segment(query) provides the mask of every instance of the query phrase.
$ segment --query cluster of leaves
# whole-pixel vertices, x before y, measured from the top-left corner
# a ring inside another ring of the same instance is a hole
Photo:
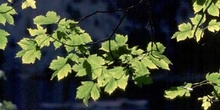
[[[128,37],[123,35],[116,34],[114,39],[109,38],[101,43],[101,47],[97,49],[98,53],[95,54],[90,52],[92,43],[94,44],[89,34],[87,33],[78,26],[78,22],[72,20],[62,19],[54,11],[49,11],[45,16],[41,15],[35,17],[33,21],[36,27],[27,29],[31,36],[24,38],[17,43],[23,49],[17,53],[15,56],[21,58],[24,64],[32,64],[41,59],[41,53],[42,49],[53,45],[55,51],[60,48],[64,48],[67,54],[63,56],[59,56],[50,63],[50,69],[54,70],[51,80],[57,77],[60,80],[68,76],[68,74],[75,74],[75,77],[84,77],[88,80],[80,82],[82,83],[77,89],[76,99],[82,99],[87,106],[89,99],[98,100],[102,91],[111,94],[118,88],[125,90],[129,80],[132,80],[137,86],[141,87],[144,85],[152,83],[152,80],[150,76],[150,70],[159,69],[170,70],[168,65],[172,64],[164,54],[165,48],[160,42],[150,42],[146,47],[146,49],[141,49],[136,46],[130,48],[127,43]],[[180,24],[178,27],[178,31],[172,36],[173,40],[175,37],[178,42],[184,40],[194,38],[198,43],[204,35],[205,30],[212,32],[218,32],[220,29],[219,12],[220,6],[220,0],[193,0],[193,8],[195,16],[190,18],[190,22]],[[165,91],[165,97],[169,99],[174,99],[178,97],[190,97],[191,93],[196,87],[208,84],[213,86],[213,91],[208,95],[197,98],[202,101],[202,107],[206,110],[210,107],[213,102],[217,101],[220,93],[220,73],[212,73],[206,75],[206,80],[196,83],[187,83],[183,86],[173,87]],[[14,25],[13,15],[17,14],[13,7],[8,5],[14,1],[8,0],[8,3],[4,3],[0,5],[0,24],[4,25],[7,23],[11,25]],[[7,44],[7,36],[11,35],[6,31],[0,28],[0,49],[4,50]],[[36,0],[22,0],[21,8],[25,9],[29,7],[36,9]],[[47,31],[46,25],[53,25],[57,27],[50,35]]]
[[[180,97],[190,97],[191,94],[190,93],[196,88],[205,85],[209,85],[213,86],[213,88],[209,95],[202,96],[197,99],[200,101],[202,101],[202,106],[204,110],[208,110],[208,108],[212,106],[210,105],[215,102],[219,101],[220,93],[220,73],[214,72],[215,73],[210,73],[206,74],[206,79],[203,81],[196,83],[187,83],[183,86],[172,87],[169,89],[165,91],[165,95],[164,96],[169,99],[174,99]]]
[[[0,24],[4,25],[5,27],[6,23],[6,22],[11,25],[14,25],[14,20],[13,15],[17,14],[17,13],[14,8],[15,7],[13,7],[8,4],[14,2],[11,0],[6,0],[9,2],[7,3],[2,3],[0,6]],[[8,40],[7,41],[7,36],[11,35],[6,31],[2,29],[0,29],[0,49],[3,50],[4,50],[7,44]],[[35,2],[36,4],[35,0],[24,0],[22,3],[22,9],[26,9],[26,8],[30,7],[34,9],[36,8]]]
[[[193,0],[193,8],[195,16],[191,18],[190,17],[190,22],[180,24],[178,27],[178,30],[180,31],[175,32],[175,33],[172,37],[172,39],[176,38],[177,42],[182,41],[188,38],[190,39],[192,38],[196,39],[197,42],[199,42],[204,35],[205,30],[207,30],[211,32],[216,32],[220,30],[220,22],[218,18],[219,18],[220,0]],[[207,19],[207,17],[210,17],[210,15],[212,19]]]
[[[130,76],[134,82],[140,87],[144,84],[150,84],[152,81],[150,77],[150,73],[149,69],[157,69],[161,68],[169,71],[169,64],[171,64],[168,58],[164,55],[165,47],[160,43],[150,42],[147,46],[145,50],[140,49],[136,46],[131,48],[130,49],[126,43],[129,37],[117,34],[113,40],[110,39],[102,43],[100,48],[98,49],[100,54],[91,54],[90,49],[90,45],[92,40],[88,33],[87,33],[78,26],[76,21],[71,20],[61,19],[54,11],[50,11],[44,16],[40,15],[33,19],[36,26],[34,29],[30,28],[28,30],[31,36],[30,38],[24,38],[20,41],[18,43],[22,50],[17,53],[16,57],[21,57],[23,63],[29,64],[31,63],[35,63],[36,59],[40,60],[41,56],[41,52],[42,48],[52,45],[54,46],[55,50],[64,47],[68,55],[64,56],[59,56],[51,62],[49,68],[55,71],[50,79],[54,79],[56,77],[60,80],[67,76],[68,74],[72,73],[76,73],[75,77],[85,77],[89,80],[85,81],[82,81],[82,85],[77,88],[77,93],[76,98],[81,99],[87,105],[90,98],[96,100],[100,97],[100,93],[103,91],[111,94],[118,88],[125,90]],[[47,30],[43,27],[46,25],[52,25],[50,24],[57,25],[52,34],[47,34]]]
[[[5,100],[1,103],[0,104],[0,110],[17,110],[17,106],[15,105],[10,101],[5,101]]]
[[[205,30],[207,30],[214,33],[215,32],[219,32],[220,30],[220,23],[219,19],[220,13],[219,15],[220,4],[220,0],[194,0],[193,3],[193,8],[195,16],[192,18],[190,18],[190,22],[180,24],[178,27],[179,31],[175,32],[172,38],[176,38],[177,42],[185,40],[188,38],[191,39],[191,38],[195,38],[198,43],[203,36],[204,36]],[[186,85],[182,86],[173,87],[165,91],[165,92],[164,96],[169,99],[174,99],[178,97],[189,97],[194,88],[205,85],[209,85],[213,86],[213,91],[208,95],[203,96],[198,98],[198,100],[202,101],[202,106],[204,110],[208,110],[212,104],[214,102],[219,101],[220,91],[220,73],[210,73],[212,74],[207,73],[206,75],[206,79],[203,81],[196,83],[187,83]],[[209,19],[205,18],[209,17]]]
[[[17,13],[14,8],[15,7],[10,6],[9,4],[13,2],[12,0],[7,0],[8,3],[4,3],[0,4],[0,24],[4,26],[5,26],[7,22],[10,25],[14,25],[14,20],[13,15],[17,14]],[[10,34],[6,31],[2,29],[0,29],[0,50],[4,50],[5,49],[8,42],[7,38]],[[8,110],[15,110],[17,109],[16,105],[15,105],[9,101],[2,101],[4,102],[0,103],[0,109],[3,110],[7,109]],[[35,4],[35,0],[26,0],[22,2],[22,9],[25,9],[29,7],[36,8]],[[6,79],[6,78],[3,71],[0,70],[0,79]]]

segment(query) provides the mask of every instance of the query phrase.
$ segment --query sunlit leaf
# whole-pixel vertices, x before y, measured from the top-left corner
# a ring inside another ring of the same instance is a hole
[[[4,30],[0,29],[0,49],[4,50],[7,44],[8,40],[7,41],[7,36],[9,36],[9,33]]]
[[[158,69],[158,66],[157,68],[156,64],[153,63],[149,58],[150,57],[144,57],[142,60],[143,64],[150,69]]]
[[[94,84],[94,82],[90,81],[89,81],[80,82],[83,84],[77,88],[76,98],[79,99],[83,99],[84,104],[87,106],[88,106],[88,100],[91,96],[91,92],[93,88]],[[92,91],[96,93],[93,93],[93,98],[96,98],[94,99],[98,98],[97,90],[95,90],[96,88]]]
[[[128,75],[124,75],[119,79],[117,80],[117,84],[120,89],[125,90],[126,87],[128,83],[128,80],[129,76]]]
[[[160,58],[162,59],[158,58],[156,58],[156,57],[151,55],[150,58],[151,61],[156,65],[161,68],[166,70],[170,70],[169,66],[169,62],[168,64],[164,59]]]
[[[212,83],[219,85],[220,85],[220,73],[209,73],[211,74],[206,74],[206,79]]]
[[[194,0],[193,7],[195,13],[196,13],[202,10],[204,3],[205,5],[206,0]]]
[[[129,37],[118,34],[116,34],[115,40],[117,43],[117,44],[121,46],[126,44],[126,43],[128,39],[128,38]]]
[[[214,19],[210,21],[207,28],[208,28],[208,30],[212,32],[219,31],[220,29],[220,22],[217,22],[216,19]]]
[[[194,28],[193,33],[195,33],[194,35],[195,35],[196,41],[199,42],[203,36],[204,34],[204,31],[201,28],[197,28],[197,30],[195,30]],[[195,31],[197,31],[195,32]]]
[[[134,74],[138,76],[141,76],[150,74],[149,69],[148,71],[147,67],[145,67],[144,63],[136,60],[132,61],[134,62],[131,62],[132,67],[135,69],[135,73]]]
[[[85,76],[90,73],[87,72],[90,72],[91,74],[91,66],[86,60],[82,60],[84,61],[78,63],[73,66],[73,70],[77,72],[76,76],[80,77]]]
[[[142,49],[138,49],[137,45],[136,47],[135,45],[133,48],[132,46],[131,53],[133,55],[141,55],[144,51]]]
[[[191,21],[193,25],[198,25],[199,26],[205,22],[206,20],[206,15],[197,14],[192,18],[190,18]],[[202,20],[201,21],[201,19],[202,19]],[[201,24],[198,24],[199,23]]]
[[[147,51],[149,52],[153,52],[157,51],[161,54],[165,51],[166,47],[165,49],[164,45],[159,42],[150,42],[147,47]]]
[[[125,73],[125,71],[123,69],[125,68],[121,67],[116,67],[114,68],[109,70],[109,74],[111,74],[113,78],[118,79],[120,79]]]
[[[67,63],[67,58],[59,57],[58,55],[57,59],[52,61],[49,68],[55,71],[52,76],[51,79],[53,79],[56,75],[58,78],[58,80],[60,80],[67,76],[69,72],[70,74],[72,70],[70,64]]]
[[[44,35],[45,34],[47,30],[42,27],[43,26],[37,25],[37,29],[34,29],[28,28],[28,30],[31,36],[42,35],[43,34]]]
[[[22,40],[18,42],[18,45],[23,49],[17,53],[16,56],[17,57],[22,57],[22,62],[26,64],[34,63],[37,58],[39,60],[41,57],[41,52],[37,47],[36,41],[35,43],[32,39],[24,38]]]
[[[110,93],[108,94],[112,94],[112,93],[117,87],[117,83],[113,77],[111,77],[111,78],[107,84],[105,88],[105,92]]]
[[[91,92],[91,97],[94,101],[95,100],[99,99],[100,95],[100,88],[96,85],[98,84],[94,84],[92,89]]]
[[[6,0],[10,3],[12,3],[13,0]]]
[[[209,7],[207,11],[209,15],[215,16],[219,17],[219,10],[217,6],[216,6],[213,2],[210,7]]]
[[[204,110],[208,110],[211,106],[211,99],[209,95],[207,96],[200,97],[197,99],[202,101],[202,106]]]
[[[187,38],[192,38],[193,37],[192,34],[192,27],[190,23],[185,24],[187,23],[182,23],[184,24],[180,24],[178,27],[179,31],[175,33],[172,37],[172,39],[175,38],[177,39],[177,42],[184,40]]]
[[[34,18],[34,24],[40,25],[53,24],[57,23],[59,21],[60,17],[61,16],[58,16],[55,12],[51,11],[48,11],[46,15],[47,16],[40,15]]]
[[[165,93],[164,97],[168,98],[169,99],[174,99],[178,97],[189,97],[190,95],[190,91],[192,90],[187,88],[191,88],[192,84],[188,83],[190,84],[185,85],[187,86],[179,87],[171,87],[170,89],[166,90],[165,89]]]
[[[34,0],[26,0],[22,3],[22,7],[21,5],[22,9],[27,9],[25,8],[31,7],[32,9],[36,9],[36,1]]]
[[[10,6],[7,5],[7,3],[3,3],[5,4],[1,4],[0,7],[0,23],[4,25],[5,25],[6,21],[7,22],[12,25],[14,24],[14,20],[13,15],[17,14],[15,10]]]

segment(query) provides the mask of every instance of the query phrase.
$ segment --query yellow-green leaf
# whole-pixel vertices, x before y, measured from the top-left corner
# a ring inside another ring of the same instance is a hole
[[[67,76],[69,72],[70,74],[72,70],[72,69],[70,65],[70,64],[67,63],[67,58],[59,57],[58,55],[57,59],[52,61],[49,68],[53,70],[55,70],[55,71],[52,76],[51,79],[53,79],[56,75],[58,78],[58,80],[60,80]]]
[[[200,97],[197,99],[202,101],[202,105],[200,106],[202,106],[204,110],[208,110],[211,106],[211,96],[207,95],[207,96]]]
[[[25,8],[31,7],[32,9],[36,9],[36,1],[34,0],[26,0],[22,3],[22,7],[21,5],[22,9],[27,9]]]
[[[212,32],[219,31],[220,29],[220,22],[217,22],[216,19],[212,19],[209,23],[207,29],[208,27],[208,30]]]
[[[180,24],[178,27],[179,31],[175,33],[172,37],[172,39],[175,38],[177,39],[177,42],[184,40],[188,37],[188,38],[192,38],[193,37],[192,32],[192,25],[189,23],[182,23],[184,24]]]
[[[178,97],[189,97],[190,95],[190,91],[192,90],[187,88],[191,88],[192,84],[188,84],[188,85],[181,87],[171,87],[170,89],[166,90],[165,91],[164,97],[170,99],[174,99]]]
[[[117,87],[117,83],[113,77],[112,76],[109,82],[108,82],[105,88],[105,92],[106,92],[110,94],[112,94],[112,93]]]
[[[125,90],[126,87],[128,83],[128,77],[130,76],[126,75],[124,75],[119,79],[117,80],[117,84],[120,89]]]
[[[81,87],[80,85],[77,89],[76,96],[77,99],[82,99],[85,105],[88,106],[88,101],[92,94],[92,98],[95,100],[99,98],[99,90],[95,83],[91,81],[83,81]]]
[[[24,38],[22,40],[18,42],[18,45],[23,49],[17,53],[16,56],[17,57],[22,57],[22,62],[26,64],[34,63],[37,58],[39,60],[41,57],[41,52],[37,47],[37,45],[35,41],[32,40],[34,39]]]
[[[98,84],[94,84],[91,91],[91,97],[94,101],[95,100],[99,99],[100,95],[100,88],[96,85]]]
[[[12,0],[6,0],[10,3],[12,3]]]
[[[3,3],[5,4],[1,4],[0,7],[0,23],[4,25],[5,25],[6,21],[7,22],[12,25],[14,24],[14,20],[13,16],[14,14],[15,16],[16,12],[12,7],[7,5],[7,3]]]
[[[4,50],[6,46],[8,41],[6,37],[9,36],[9,33],[4,30],[0,29],[0,49]]]
[[[193,7],[195,13],[196,13],[202,10],[203,8],[204,3],[205,5],[206,0],[194,0]]]
[[[207,11],[209,15],[210,15],[214,16],[219,17],[219,10],[217,6],[216,6],[213,2],[210,7],[209,7]]]
[[[34,24],[40,25],[53,24],[57,23],[59,21],[60,17],[61,16],[59,16],[53,11],[48,11],[46,15],[47,16],[44,16],[40,15],[34,18]]]

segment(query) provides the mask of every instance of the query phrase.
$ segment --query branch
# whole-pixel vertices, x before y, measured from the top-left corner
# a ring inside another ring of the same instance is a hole
[[[57,41],[63,44],[71,47],[84,46],[92,45],[96,44],[109,40],[109,50],[112,57],[113,57],[112,53],[110,47],[111,49],[111,45],[110,40],[113,36],[121,24],[125,17],[127,12],[131,9],[137,6],[145,0],[140,0],[138,3],[129,7],[125,10],[121,9],[115,10],[106,11],[102,11],[98,10],[80,19],[78,23],[79,24],[85,20],[86,19],[87,19],[92,16],[99,13],[112,13],[120,11],[124,11],[124,13],[122,17],[119,21],[118,23],[111,34],[107,38],[99,40],[94,42],[90,42],[85,44],[75,45],[70,45],[60,41],[57,39],[51,36],[51,38],[52,38]]]
[[[194,37],[196,36],[196,32],[199,26],[203,19],[205,15],[205,13],[203,13],[201,18],[196,26],[195,30],[193,34],[193,38]],[[211,6],[212,2],[210,2],[210,3],[207,7],[204,12]]]
[[[20,3],[14,6],[12,6],[12,8],[4,12],[0,12],[0,14],[4,14],[16,8],[21,5],[24,1],[25,0],[22,0]]]
[[[113,36],[121,24],[124,19],[126,15],[126,13],[124,13],[122,17],[119,21],[117,25],[116,26],[113,31],[107,39],[108,41],[109,39],[109,51],[111,56],[115,61],[115,59],[112,53],[111,48],[111,41],[110,40]]]
[[[86,19],[96,14],[101,13],[112,13],[120,11],[124,11],[121,9],[116,10],[104,11],[98,10],[80,19],[78,23],[79,24]]]

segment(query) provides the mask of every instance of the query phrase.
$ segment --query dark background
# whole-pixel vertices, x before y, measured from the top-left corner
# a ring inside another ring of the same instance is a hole
[[[177,99],[173,101],[170,101],[163,98],[164,90],[176,85],[182,85],[185,81],[190,82],[194,82],[203,80],[206,73],[209,72],[219,71],[220,61],[220,44],[219,33],[214,34],[207,32],[202,40],[198,43],[193,39],[184,41],[177,43],[175,39],[171,40],[171,37],[177,29],[177,25],[184,22],[189,22],[188,18],[193,16],[193,14],[190,0],[145,0],[140,4],[138,4],[139,0],[82,0],[58,0],[54,1],[46,0],[37,0],[37,9],[35,10],[28,9],[23,11],[17,7],[18,15],[14,16],[15,20],[15,26],[6,25],[5,27],[0,26],[12,34],[9,38],[9,42],[5,51],[0,51],[0,69],[6,72],[7,80],[0,83],[0,99],[10,100],[17,105],[19,110],[44,110],[95,109],[91,107],[87,108],[83,106],[79,100],[75,100],[76,87],[80,84],[80,79],[76,79],[73,74],[66,78],[60,81],[54,80],[50,81],[50,77],[53,71],[49,70],[48,67],[52,59],[56,59],[56,55],[63,55],[63,50],[53,51],[53,46],[43,50],[43,56],[41,61],[37,61],[36,64],[30,65],[21,65],[21,59],[14,58],[16,53],[20,50],[16,43],[23,37],[29,37],[26,28],[33,27],[32,20],[36,15],[45,15],[46,11],[54,10],[63,18],[78,20],[83,17],[98,10],[108,10],[125,9],[133,5],[135,7],[129,10],[125,19],[117,31],[117,33],[126,34],[129,36],[129,46],[139,45],[139,47],[144,49],[149,41],[158,41],[163,43],[166,47],[166,56],[172,61],[173,65],[170,66],[171,71],[152,71],[152,76],[154,80],[153,84],[144,86],[143,88],[139,88],[132,83],[134,82],[129,82],[125,92],[118,90],[110,96],[104,93],[101,97],[100,102],[107,100],[116,103],[134,101],[134,106],[122,105],[117,109],[126,110],[130,110],[134,108],[141,110],[147,109],[152,110],[201,110],[201,103],[198,103],[197,98],[211,91],[209,87],[202,87],[195,90],[190,98]],[[94,40],[97,40],[107,38],[112,31],[123,14],[122,12],[116,12],[114,13],[96,14],[80,23],[80,26],[90,34]],[[212,109],[215,110],[218,106],[216,103]],[[147,103],[142,103],[138,106],[139,101],[143,101]],[[13,5],[17,5],[19,1],[12,4]],[[52,29],[52,27],[48,27],[48,30]],[[116,100],[118,99],[125,99],[123,100]]]

